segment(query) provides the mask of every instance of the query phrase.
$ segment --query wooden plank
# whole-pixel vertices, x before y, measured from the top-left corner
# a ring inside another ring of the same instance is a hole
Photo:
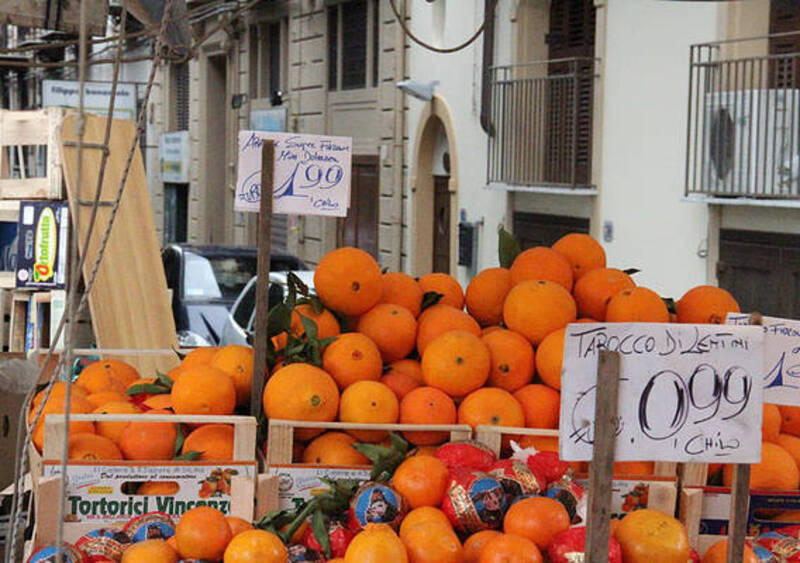
[[[14,291],[12,295],[10,320],[9,327],[9,352],[24,352],[26,323],[29,305],[29,298],[30,292],[20,291]]]
[[[40,110],[12,111],[0,109],[0,150],[4,156],[0,168],[0,198],[32,199],[60,199],[62,195],[62,183],[63,179],[59,146],[59,129],[64,113],[61,108],[50,107]],[[4,147],[20,147],[26,145],[45,146],[47,151],[46,176],[29,178],[9,178],[10,171]]]
[[[275,474],[258,474],[257,479],[256,486],[255,521],[257,521],[267,514],[270,510],[277,510],[279,507],[279,492],[278,488],[279,480],[279,476]]]
[[[4,201],[0,200],[0,221],[17,223],[19,220],[20,201],[8,200]],[[2,173],[0,173],[0,177],[2,177]]]
[[[747,464],[735,464],[731,492],[730,513],[729,532],[727,546],[727,563],[738,563],[743,561],[744,548],[747,531],[747,526],[749,499],[749,487],[751,466]]]
[[[118,214],[89,301],[95,338],[99,348],[166,349],[177,348],[177,336],[166,284],[142,158],[137,144]],[[74,185],[77,172],[76,149],[62,144],[62,159],[71,212],[77,214],[81,239],[85,239],[92,207],[77,204],[79,199],[93,200],[102,151],[94,149],[84,150],[83,158],[82,187]],[[100,195],[100,201],[114,201],[128,152],[135,135],[135,123],[125,120],[113,120],[106,171]],[[84,279],[88,279],[111,213],[111,206],[100,206],[97,221],[87,252],[87,258],[83,271]],[[160,356],[128,356],[122,359],[137,367],[143,375],[150,375],[157,371],[165,372],[179,364],[178,357]],[[103,143],[106,117],[87,114],[84,141],[88,143]],[[70,114],[65,118],[61,129],[63,142],[76,141],[75,114]]]
[[[680,493],[679,514],[679,519],[684,525],[688,531],[690,545],[697,546],[699,534],[699,529],[702,510],[703,490],[699,488],[682,488]]]
[[[108,7],[108,3],[102,0],[83,0],[79,2],[60,2],[58,11],[53,2],[53,9],[47,10],[48,0],[0,0],[0,14],[5,23],[10,23],[16,25],[58,30],[78,33],[79,29],[80,4],[85,2],[86,26],[87,32],[91,35],[104,35]],[[44,17],[49,13],[49,20]]]

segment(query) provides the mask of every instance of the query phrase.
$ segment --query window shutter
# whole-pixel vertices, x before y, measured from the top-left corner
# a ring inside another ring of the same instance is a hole
[[[775,34],[800,31],[800,0],[772,0],[770,4],[770,34]],[[800,60],[795,58],[775,59],[770,63],[770,86],[781,88],[797,87],[800,73]],[[769,54],[800,53],[800,32],[799,34],[780,37],[771,37],[769,41]]]

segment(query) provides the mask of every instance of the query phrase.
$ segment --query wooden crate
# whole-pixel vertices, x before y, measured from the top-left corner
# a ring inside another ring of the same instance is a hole
[[[10,352],[10,324],[12,297],[12,290],[6,289],[0,289],[0,351],[5,352]]]
[[[15,200],[0,200],[0,223],[12,223],[16,225],[19,219],[19,214],[20,202]],[[14,289],[16,286],[16,272],[13,270],[0,270],[0,288],[7,289]]]
[[[0,110],[0,199],[63,199],[63,182],[61,153],[59,145],[60,127],[65,112],[60,108],[51,107],[39,110],[27,111],[18,111]],[[22,147],[41,146],[46,147],[46,175],[42,177],[31,177],[11,178],[9,150],[14,151],[16,156],[22,154]]]
[[[9,337],[9,352],[21,353],[25,351],[25,338],[27,321],[30,302],[31,291],[14,290],[11,297],[10,304]]]

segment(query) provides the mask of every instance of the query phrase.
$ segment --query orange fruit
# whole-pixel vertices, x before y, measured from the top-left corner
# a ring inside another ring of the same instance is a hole
[[[127,424],[120,435],[118,445],[125,459],[132,460],[173,460],[177,435],[176,424],[166,422],[145,422],[135,421]]]
[[[632,278],[621,270],[613,268],[600,268],[591,271],[582,277],[576,282],[573,293],[577,307],[580,316],[595,319],[600,322],[605,320],[607,304],[619,292],[637,286]]]
[[[52,384],[49,396],[50,398],[59,397],[64,397],[66,390],[66,382],[58,381]],[[81,388],[74,384],[71,387],[71,395],[73,398],[77,397],[83,400],[88,400],[89,393],[88,393]],[[41,403],[44,398],[46,389],[43,389],[36,393],[31,403],[31,410],[34,410]]]
[[[419,278],[418,283],[424,294],[432,291],[443,295],[438,303],[448,305],[460,310],[464,308],[464,292],[459,282],[451,275],[444,273],[431,273]]]
[[[622,553],[622,558],[625,563],[652,563],[656,560],[660,563],[685,563],[690,558],[690,548],[688,536],[686,529],[680,521],[657,510],[651,509],[640,509],[627,514],[616,527],[614,534],[620,545]],[[654,554],[658,554],[658,559],[654,559]]]
[[[195,429],[186,436],[181,452],[183,454],[193,451],[201,453],[199,460],[228,461],[233,460],[234,430],[233,426],[225,424],[206,424]]]
[[[762,412],[762,441],[776,442],[781,431],[781,427],[782,419],[780,410],[777,405],[765,403],[764,402]]]
[[[147,385],[156,383],[157,380],[154,376],[149,378],[140,378],[132,382],[126,387],[125,395],[129,400],[131,395],[128,395],[128,391],[132,388],[139,385]],[[175,370],[179,370],[182,368],[180,366],[177,368],[175,368],[168,373],[172,374]],[[176,380],[176,378],[169,377],[174,383]]]
[[[160,563],[176,563],[180,557],[167,541],[162,539],[150,539],[131,544],[126,548],[122,554],[121,563],[150,563],[156,561]]]
[[[440,506],[444,497],[450,482],[449,472],[447,466],[437,458],[429,456],[413,456],[402,462],[397,468],[392,478],[392,484],[395,490],[403,495],[412,509],[427,506],[436,507]]]
[[[465,296],[465,301],[468,312],[476,319],[481,326],[496,325],[502,322],[503,304],[508,293],[512,287],[510,270],[504,268],[496,267],[486,269],[477,274],[468,284]]]
[[[425,350],[422,359],[423,377],[426,385],[436,387],[455,397],[461,397],[483,386],[489,376],[491,365],[491,356],[488,348],[477,335],[462,330],[454,330],[441,335],[431,342]]]
[[[226,519],[231,529],[232,537],[234,537],[240,533],[245,531],[254,529],[252,523],[242,518],[233,516],[227,516]]]
[[[69,435],[68,452],[68,458],[71,460],[90,461],[103,460],[123,460],[122,454],[114,442],[107,438],[93,433],[77,433]]]
[[[769,442],[763,442],[761,459],[759,463],[751,465],[750,484],[750,489],[785,490],[796,490],[800,484],[800,471],[792,455],[780,445]],[[734,465],[727,464],[723,469],[723,482],[727,488],[732,484]]]
[[[190,351],[183,359],[180,365],[184,368],[194,367],[200,365],[210,365],[214,357],[220,349],[219,347],[214,347],[208,346],[206,347],[198,347]]]
[[[374,342],[364,334],[354,332],[340,335],[336,340],[326,347],[323,356],[323,368],[335,381],[341,390],[356,382],[368,380],[377,381],[382,375],[382,363],[380,351]]]
[[[613,468],[613,475],[653,475],[655,470],[655,466],[654,462],[642,461],[629,461],[625,462],[615,462]]]
[[[86,399],[90,404],[95,409],[107,403],[114,402],[129,402],[131,398],[127,394],[116,391],[99,391],[101,392],[94,393],[87,396]]]
[[[403,373],[397,372],[392,373],[390,372],[380,378],[380,382],[388,386],[395,394],[399,400],[403,400],[404,396],[414,389],[420,386],[421,384],[418,380],[411,376]]]
[[[479,425],[489,425],[509,427],[520,427],[525,425],[525,415],[522,407],[512,394],[502,389],[496,388],[481,388],[467,395],[458,407],[458,423],[468,425],[474,428]]]
[[[501,537],[503,533],[493,530],[484,530],[469,536],[464,543],[463,548],[463,563],[478,563],[484,548],[489,541],[497,537]]]
[[[150,409],[155,410],[161,410],[172,409],[172,400],[171,396],[168,392],[167,394],[154,395],[144,400],[142,404]]]
[[[248,346],[231,345],[223,347],[219,350],[212,360],[211,366],[216,368],[225,373],[230,377],[234,385],[236,396],[236,404],[241,406],[249,403],[252,386],[253,372],[254,350]]]
[[[263,405],[266,416],[271,419],[280,419],[329,422],[335,420],[339,404],[339,392],[335,381],[328,373],[310,364],[294,363],[286,366],[274,373],[266,383],[263,394]],[[298,439],[307,440],[321,433],[318,429],[297,429],[294,434]]]
[[[377,346],[384,362],[388,363],[405,358],[415,348],[417,332],[417,322],[413,314],[402,306],[391,304],[378,304],[359,318],[357,330],[370,338]]]
[[[576,319],[576,304],[569,292],[558,284],[550,281],[525,281],[514,287],[509,293],[504,304],[504,321],[508,328],[519,333],[529,340],[534,346],[538,346],[548,334],[565,326]]]
[[[655,292],[647,288],[639,286],[620,291],[610,299],[606,309],[606,322],[669,322],[669,312],[662,298]]]
[[[95,422],[95,430],[97,434],[109,439],[116,444],[119,444],[121,435],[124,430],[131,422],[106,422],[101,419]],[[104,404],[92,411],[93,413],[112,414],[138,414],[142,412],[139,408],[130,402],[122,401],[117,401]]]
[[[182,515],[175,529],[175,536],[180,555],[185,559],[200,559],[217,560],[221,559],[232,537],[231,529],[224,514],[218,510],[207,506],[201,506],[190,509]],[[237,537],[242,538],[241,534]]]
[[[530,497],[515,502],[509,509],[504,518],[503,527],[505,534],[514,534],[526,538],[535,543],[537,547],[545,549],[555,535],[570,527],[570,518],[564,506],[557,501],[547,497]],[[491,547],[491,541],[487,548],[487,550]]]
[[[420,384],[424,382],[421,365],[419,361],[411,359],[404,359],[393,362],[387,366],[387,370],[384,374],[402,373],[411,377],[418,381]]]
[[[408,560],[412,563],[442,563],[461,562],[463,550],[460,540],[450,525],[434,523],[428,523],[410,528],[402,539],[408,554]]]
[[[547,247],[533,247],[522,252],[516,257],[510,269],[511,281],[513,287],[524,281],[546,280],[559,284],[568,292],[572,290],[573,284],[573,273],[571,264],[562,255]]]
[[[339,323],[335,316],[328,310],[324,308],[318,315],[310,304],[301,304],[296,306],[292,313],[291,318],[290,330],[292,334],[299,337],[305,334],[305,329],[301,317],[311,320],[317,326],[317,338],[321,340],[331,337],[336,336],[341,333],[341,328]]]
[[[778,407],[782,417],[781,426],[781,432],[800,437],[800,407],[796,406],[778,405]]]
[[[43,447],[45,432],[44,424],[48,414],[63,414],[65,411],[65,395],[61,393],[52,394],[42,408],[41,415],[33,432],[32,440],[35,446],[40,453],[43,451]],[[81,414],[91,412],[91,406],[85,398],[85,395],[75,394],[71,396],[69,413]],[[71,435],[81,433],[95,433],[95,428],[94,423],[90,421],[70,421],[68,434]],[[38,406],[31,408],[28,417],[28,424],[32,423]]]
[[[480,338],[490,351],[491,367],[487,384],[512,392],[522,387],[533,379],[535,360],[533,348],[529,342],[518,333],[503,329],[494,331]]]
[[[485,545],[478,560],[479,563],[542,563],[543,559],[539,547],[532,541],[524,537],[515,534],[505,533],[497,537],[491,538]]]
[[[702,557],[701,563],[727,563],[727,539],[722,539],[711,546]],[[744,549],[742,563],[759,563],[760,560],[749,546],[745,544]]]
[[[367,465],[371,462],[358,451],[351,446],[358,442],[354,437],[343,432],[326,432],[316,438],[305,447],[302,456],[302,462],[310,464],[331,465]]]
[[[421,524],[428,524],[430,523],[451,526],[450,521],[443,511],[438,508],[428,506],[424,506],[410,510],[400,523],[399,534],[402,539],[409,530]]]
[[[84,388],[87,392],[91,393],[104,390],[114,390],[123,391],[131,383],[140,377],[138,371],[132,366],[124,362],[115,360],[102,360],[90,364],[84,368],[76,381],[77,385]],[[117,385],[109,381],[113,380],[122,384],[122,389],[119,389]]]
[[[383,280],[380,267],[373,257],[365,251],[350,247],[342,247],[327,253],[318,264],[315,270],[314,280],[315,292],[326,307],[347,316],[357,316],[371,309],[381,298],[383,291]]]
[[[383,524],[377,524],[369,523],[363,530],[355,536],[348,546],[345,555],[345,563],[409,563],[408,555],[403,543],[390,526]]]
[[[677,303],[676,310],[678,323],[691,323],[724,324],[728,312],[740,312],[739,305],[730,293],[723,289],[711,286],[701,285],[688,290]]]
[[[340,402],[339,418],[342,422],[365,423],[396,423],[399,415],[399,402],[393,391],[384,384],[374,381],[360,381],[353,384],[343,391]],[[350,431],[352,435],[361,441],[374,443],[383,440],[388,434],[384,431]]]
[[[187,370],[173,385],[171,392],[171,401],[172,407],[176,414],[215,415],[229,415],[233,413],[236,405],[237,392],[232,378],[226,373],[213,366],[196,366]]]
[[[580,233],[569,233],[561,238],[553,244],[551,248],[556,252],[563,256],[570,264],[572,268],[575,281],[580,279],[583,275],[592,270],[606,267],[606,255],[602,246],[592,237],[586,234]]]
[[[773,442],[785,449],[792,457],[800,469],[800,438],[787,434],[779,434],[777,439]]]
[[[531,428],[558,429],[560,409],[560,393],[546,385],[538,384],[531,384],[523,387],[515,392],[513,396],[518,401],[522,408],[525,416],[524,426]]]
[[[443,424],[454,424],[457,419],[457,411],[454,401],[446,393],[434,387],[424,386],[413,390],[404,397],[400,405],[399,421],[403,424],[426,424],[430,425]],[[448,432],[411,432],[407,431],[403,433],[406,440],[416,445],[436,445],[448,439]]]
[[[284,563],[288,561],[288,552],[286,547],[276,534],[258,529],[244,531],[234,536],[224,550],[224,563]]]
[[[423,295],[423,291],[416,280],[407,274],[400,272],[388,272],[383,275],[383,291],[379,303],[386,303],[398,305],[405,307],[415,318],[420,314]]]
[[[444,333],[455,330],[462,330],[480,336],[481,332],[479,325],[469,314],[448,305],[438,304],[423,311],[419,317],[416,343],[418,352],[422,356],[430,342]]]
[[[557,390],[561,389],[561,376],[565,337],[566,333],[566,326],[549,334],[542,340],[536,351],[535,359],[536,367],[536,372],[541,380],[549,386]]]
[[[148,481],[141,484],[138,488],[136,492],[137,495],[146,495],[150,496],[157,495],[173,495],[179,491],[179,485],[173,481]]]

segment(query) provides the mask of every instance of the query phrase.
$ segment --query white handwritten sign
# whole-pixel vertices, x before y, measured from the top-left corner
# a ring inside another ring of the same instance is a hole
[[[238,174],[235,197],[235,210],[240,211],[258,212],[261,193],[261,148],[263,139],[272,139],[275,143],[275,160],[274,183],[272,187],[274,213],[303,215],[346,216],[349,205],[351,177],[352,138],[258,131],[239,131],[239,144]]]
[[[762,371],[764,387],[764,402],[785,405],[800,406],[800,321],[769,317],[761,317],[761,325],[764,335],[764,362]],[[734,313],[729,313],[727,317],[727,323],[731,325],[748,325],[750,320],[750,314]]]
[[[628,461],[643,460],[690,462],[752,463],[760,461],[761,447],[762,387],[759,383],[763,360],[763,332],[759,327],[720,325],[685,325],[654,323],[569,324],[565,344],[562,377],[562,398],[560,420],[560,444],[562,458],[573,461],[588,461],[592,455],[596,382],[599,350],[618,351],[621,355],[615,459]]]

